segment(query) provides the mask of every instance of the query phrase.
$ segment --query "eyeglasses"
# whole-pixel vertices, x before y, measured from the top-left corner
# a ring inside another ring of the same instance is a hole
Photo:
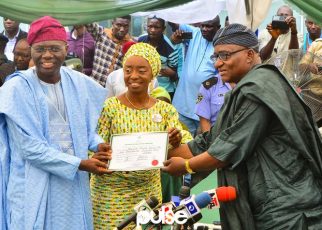
[[[250,48],[244,48],[233,52],[223,51],[218,53],[214,53],[214,54],[210,56],[210,59],[215,63],[218,59],[218,58],[223,61],[227,61],[232,55],[237,53],[241,51],[249,49]]]
[[[35,47],[31,47],[35,52],[39,54],[43,54],[47,51],[53,54],[54,53],[58,53],[62,51],[66,46],[52,46],[46,47],[42,46],[39,46]]]

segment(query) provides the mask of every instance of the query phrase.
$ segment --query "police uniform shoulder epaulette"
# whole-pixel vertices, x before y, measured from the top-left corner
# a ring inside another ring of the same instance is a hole
[[[218,78],[213,76],[214,77],[212,77],[208,79],[202,83],[204,87],[204,88],[208,90],[209,89],[214,85],[217,84],[218,80]]]

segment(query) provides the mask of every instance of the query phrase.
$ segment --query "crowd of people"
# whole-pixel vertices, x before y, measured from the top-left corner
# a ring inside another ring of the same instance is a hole
[[[238,197],[236,201],[222,204],[220,210],[222,229],[322,229],[322,144],[319,129],[322,125],[321,116],[313,116],[310,108],[278,67],[267,63],[283,52],[294,49],[301,49],[303,57],[299,65],[309,70],[309,75],[317,88],[315,98],[321,102],[322,74],[322,32],[318,23],[306,18],[307,33],[303,36],[298,33],[296,20],[290,7],[285,5],[280,7],[276,13],[277,19],[268,25],[258,36],[244,25],[226,22],[222,26],[218,14],[211,20],[192,25],[169,23],[155,16],[147,18],[147,33],[135,38],[130,35],[131,16],[113,18],[111,29],[104,28],[97,23],[74,25],[69,33],[56,18],[45,16],[32,22],[28,33],[19,29],[19,22],[4,17],[4,30],[0,35],[0,199],[0,229],[113,229],[133,211],[133,207],[142,200],[154,196],[160,203],[169,202],[172,195],[177,195],[183,182],[183,176],[199,177],[217,169],[219,186],[233,186],[237,189]],[[168,131],[168,157],[163,168],[131,171],[111,171],[107,168],[114,154],[110,144],[112,135],[130,133]],[[73,66],[65,62],[68,58],[81,60],[81,69],[73,70]],[[174,32],[168,37],[164,34],[167,24]]]

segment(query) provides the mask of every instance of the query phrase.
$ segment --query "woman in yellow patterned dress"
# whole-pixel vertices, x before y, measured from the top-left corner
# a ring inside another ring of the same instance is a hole
[[[159,73],[161,66],[160,57],[155,48],[145,43],[137,43],[131,47],[125,55],[123,62],[124,78],[128,91],[120,96],[107,99],[98,124],[98,132],[108,144],[112,134],[159,131],[169,131],[169,143],[174,146],[178,146],[180,142],[184,143],[192,138],[188,132],[180,132],[181,128],[178,118],[178,114],[172,105],[162,101],[153,98],[147,93],[150,81]],[[108,175],[102,176],[93,175],[91,179],[91,190],[93,203],[94,223],[94,229],[113,229],[127,216],[133,212],[133,207],[142,200],[153,196],[157,197],[160,204],[162,199],[161,187],[160,170],[152,170],[123,172],[114,172]]]

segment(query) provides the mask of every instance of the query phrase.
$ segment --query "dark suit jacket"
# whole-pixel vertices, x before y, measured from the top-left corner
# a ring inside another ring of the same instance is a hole
[[[20,30],[20,31],[17,38],[17,42],[23,38],[27,38],[28,33],[22,30]]]
[[[19,34],[18,34],[16,43],[16,45],[18,41],[22,39],[27,37],[28,33],[20,29]],[[2,33],[4,36],[4,31]]]

